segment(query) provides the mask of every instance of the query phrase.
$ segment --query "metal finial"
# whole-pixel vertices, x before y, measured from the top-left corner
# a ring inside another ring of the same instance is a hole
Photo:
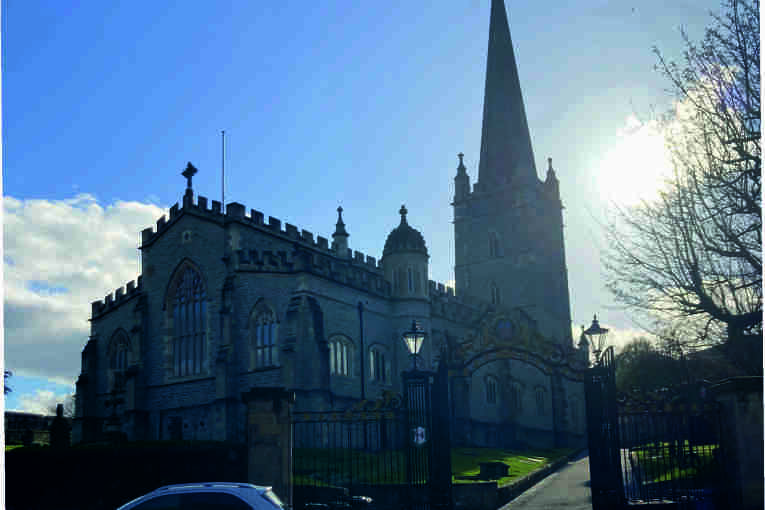
[[[399,211],[399,213],[402,217],[402,221],[404,221],[406,220],[406,216],[408,212],[405,206],[406,205],[402,205]]]
[[[463,153],[459,153],[458,156],[460,165],[464,164],[463,163],[464,154]]]
[[[342,214],[343,210],[342,206],[340,206],[337,208],[338,216],[338,222],[342,222]]]
[[[549,171],[553,171],[552,162],[552,158],[550,157],[548,157],[548,169]]]

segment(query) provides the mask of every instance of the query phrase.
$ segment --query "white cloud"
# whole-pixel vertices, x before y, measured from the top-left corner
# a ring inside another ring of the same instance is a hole
[[[19,396],[19,407],[16,409],[8,409],[11,411],[16,411],[39,414],[50,415],[55,413],[56,404],[63,403],[69,396],[65,393],[57,394],[49,390],[36,390],[35,393],[29,393]]]
[[[20,200],[9,196],[3,197],[5,305],[5,365],[19,375],[55,378],[71,385],[80,370],[80,354],[89,334],[90,303],[99,299],[137,277],[139,232],[154,223],[166,210],[152,204],[118,201],[102,207],[93,195],[82,193],[68,200]]]
[[[654,343],[655,337],[651,334],[641,329],[633,328],[620,328],[607,324],[601,324],[601,327],[609,330],[605,340],[606,347],[613,346],[616,354],[620,353],[625,346],[636,338],[643,337]],[[572,332],[575,345],[578,345],[579,340],[582,331],[581,326],[572,326]],[[590,327],[588,325],[584,327]]]

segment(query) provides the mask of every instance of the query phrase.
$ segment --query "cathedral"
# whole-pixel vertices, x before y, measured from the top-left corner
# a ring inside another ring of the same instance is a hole
[[[406,207],[391,203],[391,221],[399,224],[388,234],[380,260],[351,249],[341,207],[330,240],[235,202],[224,204],[194,193],[192,164],[183,172],[187,185],[181,202],[141,234],[141,276],[92,305],[90,336],[82,352],[82,368],[76,386],[73,442],[97,441],[115,429],[131,440],[191,439],[245,441],[246,417],[242,394],[255,387],[285,387],[296,393],[295,410],[344,410],[357,403],[401,391],[401,373],[412,366],[402,335],[416,323],[426,334],[418,366],[430,370],[447,363],[454,442],[465,445],[546,447],[584,444],[584,398],[580,372],[586,366],[589,352],[586,340],[573,344],[561,205],[557,176],[549,159],[544,181],[538,178],[504,2],[492,0],[478,178],[472,186],[460,153],[454,178],[455,289],[428,279],[429,250],[422,234],[409,225]]]

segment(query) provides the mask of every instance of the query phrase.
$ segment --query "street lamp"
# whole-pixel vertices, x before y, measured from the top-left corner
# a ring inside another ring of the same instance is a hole
[[[600,356],[603,350],[604,350],[606,338],[609,330],[600,326],[595,314],[591,325],[584,333],[588,338],[591,346],[593,346],[593,352],[596,364],[600,364]]]
[[[403,333],[403,337],[402,337],[412,360],[413,365],[413,369],[417,369],[416,358],[422,346],[425,336],[424,331],[420,329],[415,320],[412,320],[412,329]]]

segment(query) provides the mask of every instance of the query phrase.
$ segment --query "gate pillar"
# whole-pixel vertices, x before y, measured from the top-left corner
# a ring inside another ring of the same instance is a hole
[[[752,377],[736,377],[728,379],[710,388],[716,400],[721,405],[721,443],[725,452],[723,468],[731,485],[728,504],[731,508],[752,509],[763,509],[763,380],[761,376]]]
[[[292,475],[292,428],[291,413],[295,398],[294,393],[283,388],[253,388],[241,396],[247,407],[247,449],[248,463],[247,474],[248,482],[252,484],[270,486],[289,508],[293,506]]]

